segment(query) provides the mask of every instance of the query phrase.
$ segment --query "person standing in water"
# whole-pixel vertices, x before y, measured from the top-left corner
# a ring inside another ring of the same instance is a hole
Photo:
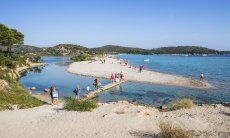
[[[75,97],[76,99],[80,99],[80,93],[81,89],[78,85],[77,87],[73,92],[75,93]]]
[[[51,86],[50,90],[50,94],[52,101],[52,103],[56,105],[57,103],[58,105],[58,93],[55,86]]]
[[[99,79],[97,77],[94,81],[93,85],[94,85],[95,90],[99,88]]]
[[[88,94],[90,91],[90,86],[88,84],[86,88],[87,92]]]
[[[203,81],[204,79],[204,74],[202,72],[200,76],[200,81]]]

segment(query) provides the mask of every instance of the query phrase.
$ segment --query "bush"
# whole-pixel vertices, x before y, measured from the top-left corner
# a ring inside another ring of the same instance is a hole
[[[191,138],[193,137],[192,133],[184,130],[180,128],[174,127],[170,124],[168,123],[163,123],[161,122],[159,126],[161,131],[161,136],[164,138]]]
[[[186,109],[192,108],[194,106],[194,102],[190,99],[181,99],[183,100],[179,100],[175,102],[172,106],[172,108],[173,110]]]
[[[17,65],[22,66],[22,65],[26,65],[26,58],[24,57],[18,56],[20,55],[15,55],[11,57],[7,57],[2,54],[4,53],[0,53],[0,66],[5,67],[7,67],[11,69],[15,69]]]
[[[35,107],[43,105],[43,102],[39,100],[34,97],[33,97],[25,90],[23,86],[22,86],[17,82],[11,82],[10,87],[10,88],[7,92],[1,91],[0,92],[0,110],[4,110],[8,109],[13,110],[12,105],[17,105],[19,109],[22,109]]]
[[[71,61],[72,60],[76,62],[82,61],[93,60],[92,56],[88,54],[82,54],[78,55],[71,57]]]
[[[86,100],[80,100],[71,98],[67,98],[66,101],[64,108],[65,110],[70,111],[90,111],[95,108],[98,107],[97,103],[92,101]]]
[[[30,57],[31,62],[38,63],[42,62],[42,60],[41,56],[32,56],[34,57]]]

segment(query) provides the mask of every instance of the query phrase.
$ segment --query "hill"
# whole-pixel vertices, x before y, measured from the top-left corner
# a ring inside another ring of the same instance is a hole
[[[68,55],[76,55],[85,53],[89,52],[89,49],[83,46],[70,44],[60,44],[58,45],[57,45],[53,47],[44,48],[42,52],[40,53],[43,55],[61,56]]]
[[[98,53],[104,53],[102,52],[111,53],[120,53],[135,54],[152,54],[152,51],[147,49],[137,48],[127,47],[112,45],[108,45],[104,46],[96,48],[93,48],[89,49],[93,52]]]
[[[13,46],[12,49],[14,52],[24,54],[35,54],[43,56],[62,56],[69,55],[92,54],[108,53],[115,54],[119,53],[136,54],[189,54],[193,55],[200,54],[230,54],[230,52],[228,51],[220,51],[203,47],[195,46],[184,46],[168,47],[164,47],[151,49],[147,49],[128,47],[112,45],[108,45],[100,47],[94,48],[88,48],[80,45],[68,44],[60,44],[53,47],[41,48],[35,46],[25,45],[21,45]],[[0,50],[6,48],[1,46],[0,46]]]
[[[152,52],[155,54],[192,54],[190,55],[199,54],[220,54],[220,51],[207,48],[203,47],[195,46],[178,46],[174,47],[163,47],[155,49],[152,49]]]
[[[12,46],[12,51],[16,53],[25,54],[35,54],[43,56],[43,55],[52,56],[59,56],[70,55],[81,54],[87,52],[89,52],[89,49],[85,47],[79,45],[67,44],[60,44],[53,47],[42,48],[34,46],[28,45],[16,45]],[[0,50],[5,51],[6,49],[6,47],[0,46]]]

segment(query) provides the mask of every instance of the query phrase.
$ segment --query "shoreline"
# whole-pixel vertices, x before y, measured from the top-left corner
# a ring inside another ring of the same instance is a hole
[[[207,82],[203,81],[195,80],[191,78],[187,78],[182,76],[170,74],[162,73],[154,71],[145,70],[144,69],[142,73],[138,73],[138,70],[135,70],[128,67],[129,65],[125,66],[120,64],[116,59],[110,58],[106,58],[106,63],[101,65],[100,61],[92,61],[90,64],[90,61],[75,62],[70,64],[66,70],[66,71],[70,73],[84,76],[95,77],[110,79],[110,77],[111,73],[120,72],[122,71],[126,77],[126,81],[131,82],[143,83],[170,86],[177,86],[191,88],[204,89],[208,89],[213,88],[213,86]]]
[[[46,63],[40,62],[42,63],[30,63],[29,66],[24,66],[16,68],[15,71],[16,71],[20,74],[26,71],[31,68],[35,67],[44,66],[48,64]]]

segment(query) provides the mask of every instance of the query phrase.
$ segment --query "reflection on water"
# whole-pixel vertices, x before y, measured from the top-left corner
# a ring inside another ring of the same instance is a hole
[[[197,76],[194,74],[200,70],[208,70],[206,74],[206,79],[216,86],[216,89],[205,89],[203,90],[169,86],[165,86],[145,84],[129,82],[124,83],[105,92],[100,94],[95,100],[103,102],[122,100],[127,100],[131,102],[136,101],[142,104],[146,104],[150,105],[159,106],[163,104],[168,104],[175,100],[182,98],[189,98],[193,99],[196,103],[207,103],[230,102],[230,88],[229,84],[230,80],[229,73],[230,69],[228,70],[229,66],[226,62],[230,62],[230,58],[220,58],[215,57],[214,61],[211,57],[206,57],[206,59],[197,60],[197,56],[195,59],[182,59],[188,57],[176,57],[162,56],[151,56],[147,58],[151,59],[147,64],[149,70],[153,66],[155,71],[156,70],[175,74],[179,74],[185,76]],[[37,92],[43,92],[44,88],[50,88],[50,86],[55,85],[59,92],[61,97],[65,97],[74,96],[73,89],[78,85],[82,87],[81,96],[86,92],[86,86],[89,85],[91,86],[91,90],[93,89],[92,84],[95,78],[71,74],[66,71],[67,66],[71,63],[68,57],[43,57],[43,61],[50,65],[43,67],[38,67],[34,68],[21,78],[20,82],[28,89],[35,86],[37,88]],[[146,58],[145,56],[135,55],[121,55],[125,58],[129,59],[130,63],[136,65],[141,64],[142,60]],[[110,81],[106,79],[100,79],[103,85],[107,85]],[[208,66],[214,66],[218,61],[218,70],[215,66],[210,71]],[[173,60],[173,64],[167,60]],[[213,61],[206,62],[211,59]],[[197,68],[196,70],[195,65]]]

